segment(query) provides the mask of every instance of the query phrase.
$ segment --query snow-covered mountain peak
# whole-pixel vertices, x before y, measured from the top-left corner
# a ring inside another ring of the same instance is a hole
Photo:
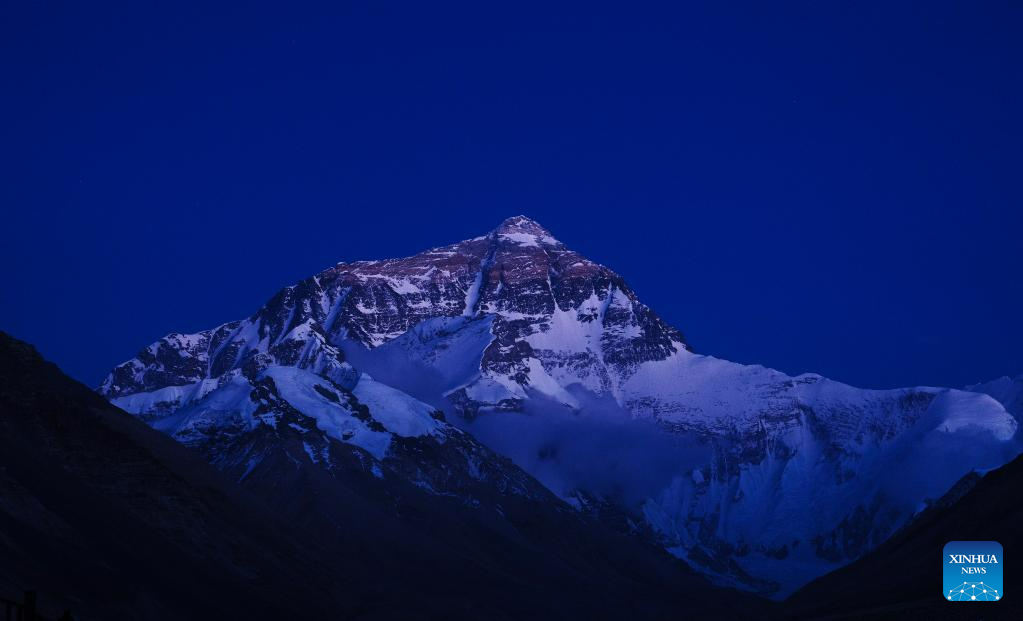
[[[964,390],[988,394],[997,400],[1011,413],[1019,420],[1023,418],[1023,373],[1015,377],[1004,376],[988,382],[967,386]]]
[[[676,555],[728,583],[778,594],[866,552],[905,522],[925,499],[938,497],[969,470],[999,466],[1019,452],[1018,427],[1019,382],[1008,380],[974,388],[999,400],[946,389],[862,390],[810,374],[793,377],[759,366],[747,366],[691,353],[682,334],[642,303],[620,275],[566,247],[534,220],[516,215],[485,235],[397,259],[342,263],[281,290],[252,316],[192,335],[172,333],[115,368],[99,390],[104,396],[186,441],[197,441],[214,451],[243,432],[319,433],[332,442],[358,447],[375,460],[399,461],[418,472],[436,444],[468,450],[474,436],[511,458],[558,494],[582,508],[613,507],[628,529],[646,528]],[[449,455],[447,463],[475,472],[475,460]],[[881,474],[898,467],[898,481]],[[944,456],[937,466],[929,458],[940,450]]]
[[[561,244],[548,230],[535,221],[525,216],[520,215],[506,219],[493,233],[499,240],[529,247],[560,246]]]
[[[504,219],[495,231],[500,232],[516,229],[533,231],[538,233],[549,234],[549,231],[536,221],[529,217],[524,215],[517,215]]]

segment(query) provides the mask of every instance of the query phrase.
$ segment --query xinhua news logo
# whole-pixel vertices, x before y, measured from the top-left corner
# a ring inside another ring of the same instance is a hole
[[[1000,601],[1003,596],[1003,547],[996,541],[954,541],[945,544],[943,558],[943,594],[946,600],[959,602]]]

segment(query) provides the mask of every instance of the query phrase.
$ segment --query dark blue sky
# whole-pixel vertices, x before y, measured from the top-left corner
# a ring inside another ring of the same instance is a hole
[[[29,340],[78,379],[95,385],[112,365],[169,331],[194,331],[248,315],[276,290],[338,261],[403,255],[486,232],[507,216],[524,213],[540,221],[570,246],[621,273],[648,304],[685,332],[698,351],[793,372],[813,371],[866,387],[924,384],[957,385],[1023,371],[1022,203],[1023,199],[1023,3],[924,2],[674,3],[674,8],[535,4],[359,3],[373,8],[208,8],[179,9],[178,3],[62,3],[13,0],[0,8],[0,114],[0,204],[4,207],[0,328]]]

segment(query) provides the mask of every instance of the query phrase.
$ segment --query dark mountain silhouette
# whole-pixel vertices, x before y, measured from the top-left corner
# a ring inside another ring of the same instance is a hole
[[[1023,583],[1015,558],[1023,549],[1023,457],[1019,457],[1008,464],[983,476],[969,474],[945,496],[889,540],[856,562],[816,580],[794,594],[785,604],[786,618],[857,619],[1013,619],[1023,619]],[[1004,600],[979,606],[945,601],[942,595],[941,552],[948,541],[991,541],[1001,542],[1009,565],[1005,570]]]
[[[470,496],[427,493],[400,477],[379,478],[358,465],[359,453],[331,445],[316,448],[332,458],[330,470],[295,460],[298,440],[263,425],[237,446],[264,448],[259,466],[240,473],[234,467],[211,468],[200,456],[115,407],[44,360],[32,347],[0,332],[0,589],[33,588],[39,590],[41,608],[53,615],[67,607],[85,619],[278,618],[380,619],[387,618],[663,618],[684,611],[688,617],[754,617],[764,605],[750,596],[714,587],[665,552],[613,532],[550,499],[531,479],[505,460],[503,472],[533,492],[507,495],[476,488]],[[437,450],[440,464],[445,458],[441,449],[423,443],[407,450]]]
[[[307,579],[316,573],[316,564],[275,527],[275,519],[259,505],[231,489],[214,470],[182,446],[141,424],[45,362],[32,347],[0,332],[0,588],[9,591],[17,585],[40,590],[42,608],[68,608],[87,618],[174,618],[259,615],[266,613],[312,614],[329,610],[328,585]]]

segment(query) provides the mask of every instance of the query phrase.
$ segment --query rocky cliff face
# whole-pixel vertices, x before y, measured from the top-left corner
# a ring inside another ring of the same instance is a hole
[[[628,374],[644,361],[661,360],[686,347],[683,336],[644,305],[618,275],[568,249],[536,223],[522,216],[509,219],[488,235],[402,259],[341,264],[279,292],[251,317],[193,335],[171,334],[143,350],[136,358],[116,367],[99,391],[111,398],[221,378],[235,370],[251,375],[271,365],[296,366],[329,377],[343,386],[353,386],[358,376],[345,362],[338,345],[348,341],[372,348],[388,343],[431,320],[451,332],[475,321],[488,321],[489,337],[478,366],[483,376],[475,385],[458,387],[456,398],[468,413],[488,406],[512,406],[524,396],[521,385],[545,385],[546,376],[566,374],[580,379],[596,391],[612,390],[614,377]],[[552,338],[569,339],[569,356]],[[561,327],[570,325],[575,333],[563,335]]]
[[[1015,419],[987,395],[934,388],[863,391],[812,374],[793,377],[762,367],[740,365],[692,353],[681,333],[644,305],[620,276],[570,250],[536,222],[521,216],[508,219],[491,233],[404,259],[343,263],[279,292],[251,317],[193,335],[170,334],[115,369],[98,390],[109,399],[183,441],[201,446],[215,464],[229,453],[234,468],[250,454],[238,449],[238,437],[265,427],[303,436],[317,464],[329,468],[332,460],[314,437],[341,443],[362,456],[368,470],[408,478],[439,493],[458,493],[459,482],[481,473],[513,493],[537,496],[541,492],[498,465],[498,456],[475,439],[507,455],[577,509],[611,516],[625,530],[657,539],[667,549],[721,582],[779,595],[873,548],[910,517],[921,503],[940,496],[968,471],[1003,464],[1019,452]],[[599,446],[585,443],[597,436],[612,438]]]

